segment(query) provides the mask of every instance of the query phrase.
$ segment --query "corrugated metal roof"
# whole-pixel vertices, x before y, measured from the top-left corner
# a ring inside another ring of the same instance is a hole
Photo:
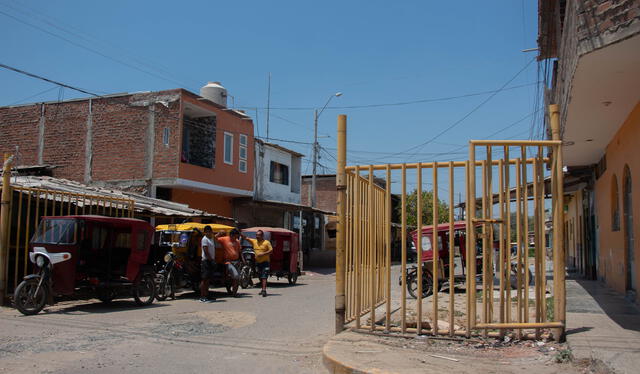
[[[204,217],[217,218],[232,221],[236,221],[232,218],[222,216],[191,208],[187,205],[146,196],[137,193],[111,188],[88,185],[74,181],[64,179],[42,176],[19,176],[11,178],[11,185],[32,188],[39,188],[64,192],[96,195],[108,198],[118,198],[134,200],[134,208],[135,212],[160,216],[199,217]],[[47,196],[51,200],[56,198]]]

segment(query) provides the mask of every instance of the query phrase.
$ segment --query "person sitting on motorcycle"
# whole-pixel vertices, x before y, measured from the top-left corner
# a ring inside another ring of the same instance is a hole
[[[204,235],[201,240],[202,255],[201,268],[201,276],[200,291],[201,295],[200,302],[208,302],[215,301],[215,297],[209,299],[209,285],[210,279],[215,269],[215,243],[212,241],[213,233],[211,226],[205,226],[204,231]]]
[[[235,229],[230,230],[229,235],[225,235],[224,233],[220,232],[215,235],[216,241],[221,244],[223,252],[223,261],[226,268],[227,274],[232,280],[232,287],[236,289],[239,281],[239,276],[238,272],[231,262],[239,260],[239,256],[241,247],[239,237],[240,239],[240,234],[239,230],[234,228]]]
[[[248,238],[242,235],[243,239],[248,240],[254,247],[256,265],[262,288],[260,295],[266,297],[267,293],[266,289],[267,279],[269,275],[270,255],[273,251],[270,241],[264,239],[264,233],[261,229],[256,232],[256,239]]]

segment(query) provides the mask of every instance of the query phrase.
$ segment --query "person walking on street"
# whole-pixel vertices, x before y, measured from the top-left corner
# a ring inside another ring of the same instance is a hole
[[[215,268],[215,246],[212,240],[213,234],[211,226],[205,226],[204,231],[204,235],[201,240],[202,257],[201,266],[201,274],[200,293],[201,295],[200,302],[210,302],[215,301],[215,297],[209,299],[209,282]]]
[[[238,229],[234,228],[229,232],[229,235],[226,235],[222,232],[217,233],[215,236],[216,241],[222,245],[223,259],[228,275],[232,280],[232,288],[237,289],[239,278],[238,272],[232,262],[238,260],[239,258],[241,246],[240,245],[240,233]]]
[[[256,262],[257,271],[261,282],[262,289],[260,293],[263,297],[266,297],[267,293],[266,289],[267,281],[270,271],[270,255],[273,251],[270,241],[264,239],[264,233],[261,229],[256,232],[256,239],[248,238],[243,235],[243,239],[248,240],[253,246]]]

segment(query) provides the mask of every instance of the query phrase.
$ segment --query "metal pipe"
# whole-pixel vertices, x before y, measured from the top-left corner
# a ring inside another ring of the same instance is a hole
[[[0,305],[4,305],[4,298],[6,297],[7,277],[6,266],[8,262],[9,229],[10,215],[10,200],[12,193],[10,182],[11,167],[14,156],[5,152],[2,175],[2,190],[0,204]]]
[[[470,255],[467,260],[471,262],[470,271],[467,276],[467,280],[470,281],[470,287],[467,288],[467,292],[469,293],[468,316],[471,320],[469,331],[475,327],[477,321],[476,308],[476,278],[475,280],[477,263],[476,254],[476,228],[470,224],[476,216],[476,160],[475,145],[470,142],[469,147],[469,179],[468,218],[468,224],[469,226],[467,234],[469,238],[469,245]]]
[[[386,175],[385,216],[384,228],[386,245],[386,307],[385,326],[387,331],[389,332],[391,320],[391,276],[391,203],[392,205],[391,196],[391,168],[387,166]]]
[[[437,336],[438,330],[439,311],[438,308],[439,271],[439,255],[440,247],[438,238],[439,234],[437,227],[439,222],[438,185],[438,164],[434,162],[432,181],[432,243],[433,259],[432,263],[433,285],[433,299],[432,303],[433,309],[432,334]]]
[[[564,227],[563,222],[564,208],[564,185],[563,162],[563,151],[561,145],[556,145],[553,149],[552,157],[554,166],[553,170],[555,174],[552,178],[555,182],[555,186],[554,193],[556,197],[553,212],[553,262],[554,284],[554,320],[564,324],[566,321],[566,302],[565,271],[566,261],[564,243]],[[549,106],[550,118],[550,124],[553,140],[561,141],[559,113],[559,107],[556,103]],[[556,340],[564,341],[565,337],[565,328],[560,328],[553,331],[553,334]]]
[[[454,335],[453,325],[454,326],[455,302],[454,271],[455,267],[454,226],[454,169],[453,162],[449,162],[449,328],[450,336]]]
[[[346,115],[338,115],[337,134],[338,139],[336,187],[338,192],[337,202],[338,218],[337,242],[336,251],[336,275],[335,318],[335,332],[338,333],[344,329],[345,319],[345,274],[346,270],[345,265],[346,241],[346,174],[345,170],[346,162]]]
[[[388,165],[392,170],[400,170],[404,164],[406,169],[418,169],[418,163],[399,163],[397,164],[379,164],[373,165],[373,170],[386,170]],[[419,163],[421,169],[429,169],[434,167],[433,163]],[[466,167],[466,161],[454,161],[454,167]],[[448,168],[448,163],[442,162],[436,167],[443,168]],[[515,164],[516,159],[511,159],[507,161],[505,158],[504,163],[507,163],[511,165]],[[351,171],[355,170],[355,166],[346,166],[346,171]],[[475,161],[476,166],[482,166],[482,161]],[[533,164],[533,158],[526,160],[528,164]],[[496,166],[499,162],[496,160],[492,161],[492,165]],[[546,163],[547,162],[551,161],[547,158],[545,158]]]
[[[523,245],[524,253],[520,252],[523,258],[517,258],[520,264],[522,260],[524,265],[520,265],[519,274],[522,274],[522,267],[524,267],[524,283],[518,292],[522,292],[523,296],[523,301],[522,305],[523,311],[523,319],[518,322],[529,322],[529,285],[530,281],[529,276],[529,214],[528,216],[529,206],[528,169],[528,165],[525,163],[521,163],[522,169],[522,188],[524,189],[523,202],[523,226],[524,230],[522,234],[523,236]],[[521,155],[522,159],[526,159],[527,155],[527,147],[521,147]]]
[[[499,284],[500,291],[499,310],[499,319],[500,323],[505,323],[505,298],[504,294],[505,290],[504,285],[504,274],[505,236],[505,229],[504,225],[499,225],[499,256],[498,271],[500,275]],[[508,190],[505,186],[503,160],[499,160],[499,196],[500,218],[504,223],[505,220],[505,195]],[[499,331],[504,335],[504,329]],[[507,228],[509,224],[507,221]]]
[[[355,221],[356,243],[354,250],[355,254],[354,268],[355,270],[354,274],[355,280],[355,308],[356,328],[359,328],[361,324],[360,318],[361,306],[361,293],[362,285],[360,274],[361,276],[361,264],[362,242],[362,227],[360,214],[362,209],[362,197],[360,185],[361,185],[360,176],[360,169],[357,165],[355,173],[355,182],[356,206]]]
[[[417,280],[416,278],[417,286],[417,293],[416,318],[417,334],[420,335],[422,330],[422,300],[423,284],[422,279],[423,275],[422,262],[422,170],[421,165],[419,162],[418,164],[416,188],[417,206],[417,215],[416,219],[417,225],[417,241],[416,245],[417,249]]]
[[[516,276],[519,281],[521,268],[520,261],[522,250],[522,218],[521,211],[522,206],[521,169],[520,161],[518,161],[515,168],[516,196],[516,242],[517,240],[516,249]],[[522,314],[520,300],[520,284],[516,281],[516,316],[518,322],[522,322]],[[509,314],[511,311],[510,303],[511,295],[511,288],[512,284],[511,279],[511,261],[509,261],[509,285],[507,288],[507,297],[509,305],[508,312]],[[513,319],[507,318],[508,323]]]
[[[375,254],[376,244],[375,246],[376,233],[374,225],[375,219],[375,205],[374,187],[373,189],[374,182],[373,169],[370,165],[368,172],[368,191],[369,195],[368,208],[368,224],[369,232],[367,250],[369,254],[369,265],[370,287],[369,291],[370,303],[370,315],[371,325],[375,325],[376,283],[376,276],[375,272],[376,258]]]
[[[406,165],[402,163],[401,176],[401,182],[402,186],[401,197],[401,324],[402,332],[405,333],[406,329],[406,296],[407,292],[406,285],[406,264],[407,260],[406,251],[407,238],[406,211]]]

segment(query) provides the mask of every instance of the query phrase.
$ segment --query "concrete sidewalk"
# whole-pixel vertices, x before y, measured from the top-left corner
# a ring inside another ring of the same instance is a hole
[[[600,359],[618,373],[640,373],[640,309],[628,301],[621,295],[605,286],[598,281],[574,280],[567,280],[567,341],[576,359]]]
[[[567,344],[572,349],[574,364],[558,364],[554,362],[555,354],[566,347],[555,343],[548,343],[538,348],[537,342],[523,343],[495,347],[490,343],[476,339],[466,342],[451,342],[432,340],[428,337],[407,338],[368,334],[346,331],[331,338],[323,350],[324,363],[331,373],[470,373],[489,372],[514,373],[526,370],[538,373],[561,373],[608,372],[608,368],[614,369],[616,374],[637,373],[640,367],[640,309],[619,294],[596,281],[573,280],[569,279],[567,283]]]
[[[458,340],[435,339],[425,336],[410,338],[369,334],[350,331],[346,331],[334,336],[324,347],[323,352],[324,366],[333,374],[359,373],[409,373],[414,374],[423,373],[499,373],[503,374],[512,373],[533,372],[539,374],[575,374],[582,373],[581,368],[569,363],[555,363],[555,356],[562,346],[555,343],[522,342],[513,344],[503,344],[497,340],[487,341],[473,339],[462,342]]]

